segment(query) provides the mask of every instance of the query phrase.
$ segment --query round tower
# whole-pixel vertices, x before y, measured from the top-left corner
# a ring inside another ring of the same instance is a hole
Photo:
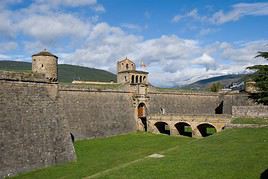
[[[33,73],[37,73],[44,74],[46,78],[53,82],[56,82],[58,79],[58,74],[57,65],[58,57],[55,55],[49,52],[45,49],[45,50],[33,55],[32,56],[32,71]]]

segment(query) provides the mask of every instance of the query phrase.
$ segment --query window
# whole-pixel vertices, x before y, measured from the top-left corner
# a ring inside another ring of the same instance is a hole
[[[134,83],[134,75],[132,75],[131,82],[132,83]]]

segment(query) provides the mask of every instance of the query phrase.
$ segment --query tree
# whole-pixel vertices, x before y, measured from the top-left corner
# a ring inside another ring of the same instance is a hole
[[[217,92],[224,87],[223,86],[220,82],[216,82],[218,83],[214,83],[210,86],[209,90],[210,88],[210,91],[215,92]]]
[[[255,71],[250,77],[252,80],[256,82],[256,87],[258,90],[258,92],[256,93],[252,93],[250,97],[256,101],[256,102],[261,103],[265,105],[268,105],[268,65],[254,65],[256,66],[247,67],[247,68]],[[264,59],[268,60],[268,52],[258,52],[258,54],[255,58],[259,57],[263,57]]]

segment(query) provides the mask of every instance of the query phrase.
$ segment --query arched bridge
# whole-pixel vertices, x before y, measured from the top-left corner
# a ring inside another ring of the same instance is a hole
[[[154,115],[148,116],[147,120],[146,127],[144,125],[144,129],[151,132],[156,133],[161,133],[171,135],[180,135],[198,137],[205,137],[210,135],[216,132],[223,130],[226,124],[230,123],[231,116],[227,115],[182,115],[170,114],[166,114],[164,115]]]

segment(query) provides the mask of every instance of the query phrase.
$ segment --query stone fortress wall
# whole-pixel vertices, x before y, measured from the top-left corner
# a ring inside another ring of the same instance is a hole
[[[38,82],[35,79],[32,83],[28,75],[24,76],[21,73],[17,74],[13,74],[11,79],[8,79],[7,72],[5,75],[5,80],[0,79],[0,110],[1,114],[0,121],[0,146],[1,150],[0,165],[0,177],[17,174],[19,172],[29,171],[37,168],[44,167],[73,160],[75,159],[75,153],[69,134],[69,127],[67,119],[62,115],[60,111],[58,91],[58,84],[45,83],[45,79]],[[14,80],[14,76],[19,77],[26,81]]]
[[[70,132],[74,138],[74,140],[108,136],[131,132],[144,129],[140,127],[141,122],[152,119],[150,127],[154,127],[153,121],[158,121],[162,119],[170,120],[175,126],[175,121],[171,121],[170,115],[179,117],[184,116],[185,119],[196,120],[193,115],[205,115],[209,116],[220,115],[232,115],[232,106],[246,106],[250,104],[247,99],[247,95],[233,94],[203,93],[168,92],[160,92],[151,87],[148,87],[148,81],[139,81],[128,78],[126,82],[121,88],[115,89],[98,89],[86,85],[70,84],[69,86],[63,85],[57,83],[57,76],[53,76],[54,72],[57,67],[53,66],[53,71],[48,64],[41,72],[24,74],[22,73],[0,72],[1,121],[0,125],[1,135],[0,144],[1,148],[0,169],[0,178],[9,174],[13,175],[18,173],[59,163],[75,160],[75,154],[71,139]],[[33,59],[42,59],[40,62],[42,68],[42,61],[52,57],[55,58],[55,55],[45,52],[33,57]],[[216,120],[222,125],[227,122],[226,117],[222,117]],[[140,71],[130,68],[132,75],[140,75]],[[127,62],[131,65],[131,61],[127,59]],[[198,118],[198,122],[203,119],[205,118]],[[125,70],[123,74],[129,74]],[[142,73],[147,77],[147,73]],[[154,132],[156,128],[150,130]],[[158,115],[163,116],[160,119]]]
[[[75,86],[70,89],[63,86],[59,88],[60,101],[62,108],[62,113],[68,120],[70,128],[70,131],[76,139],[82,139],[115,135],[125,133],[131,132],[136,130],[134,115],[134,110],[133,106],[131,102],[131,93],[125,91],[105,90],[88,89],[86,88],[81,89],[75,87]]]

